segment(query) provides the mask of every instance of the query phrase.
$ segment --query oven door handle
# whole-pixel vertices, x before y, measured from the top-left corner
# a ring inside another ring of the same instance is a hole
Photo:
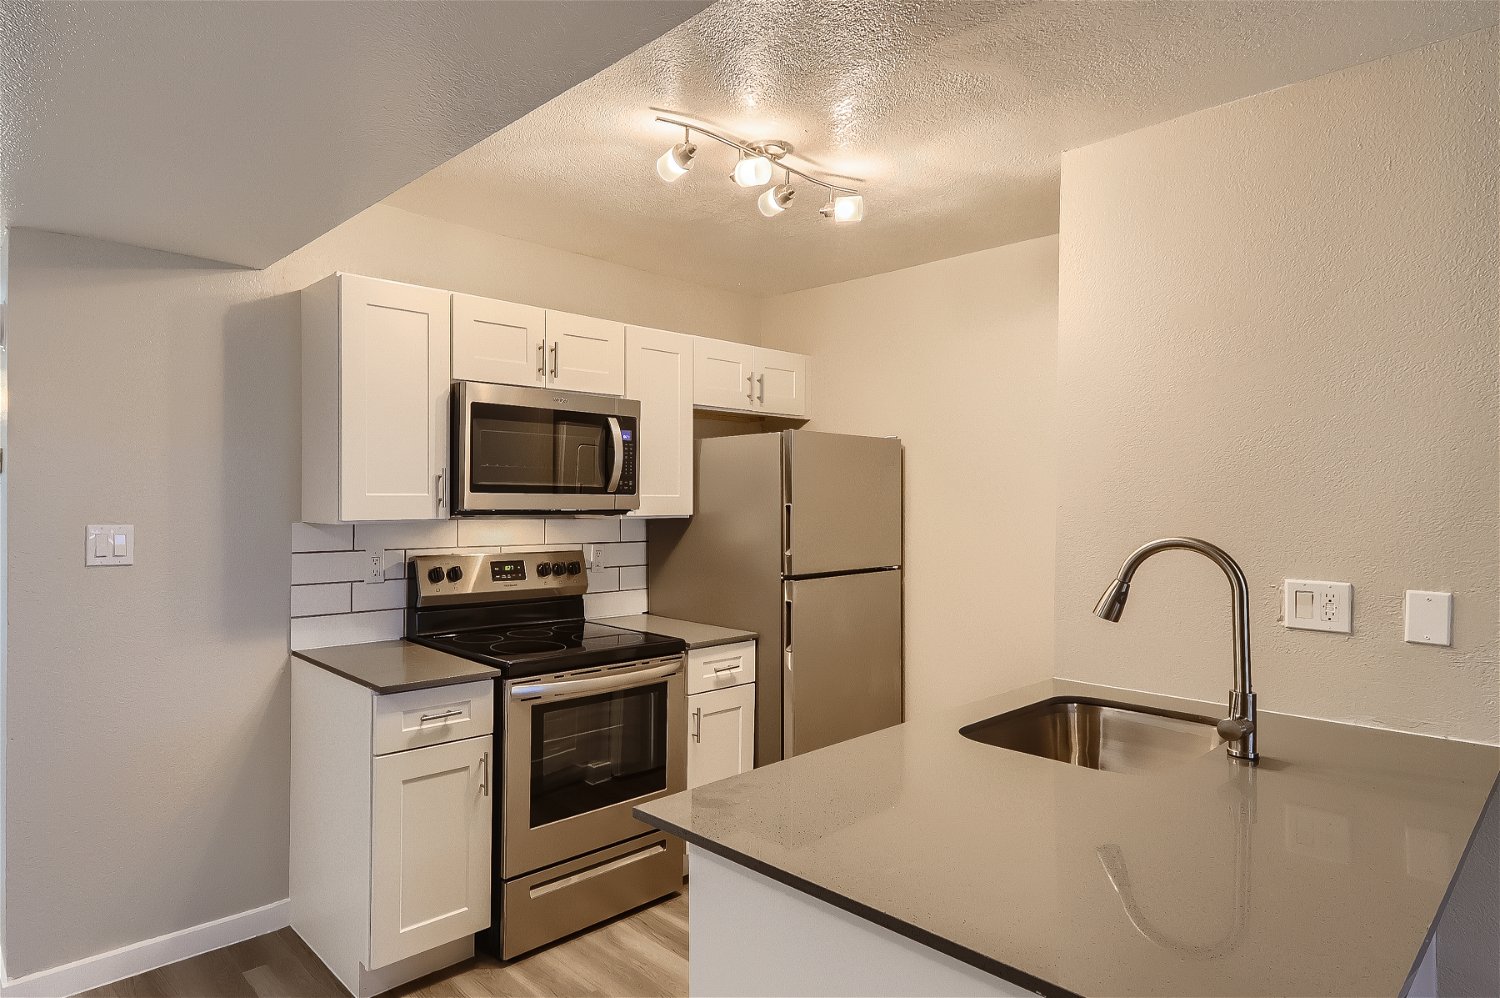
[[[623,690],[673,676],[681,670],[683,662],[679,659],[668,664],[572,680],[562,680],[540,683],[518,683],[509,687],[508,694],[512,700],[546,699],[592,692]]]
[[[615,493],[618,489],[622,479],[624,462],[624,444],[622,428],[620,421],[617,417],[611,416],[607,418],[611,436],[612,448],[612,472],[606,489],[607,493]]]

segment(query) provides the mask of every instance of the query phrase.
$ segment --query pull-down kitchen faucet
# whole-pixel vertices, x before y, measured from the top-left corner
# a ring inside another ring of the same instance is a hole
[[[1159,539],[1146,544],[1127,557],[1115,579],[1104,592],[1094,610],[1098,617],[1111,622],[1120,621],[1128,595],[1131,579],[1141,564],[1153,555],[1166,550],[1185,550],[1197,552],[1214,562],[1228,577],[1232,592],[1234,677],[1228,705],[1228,717],[1218,722],[1215,730],[1226,740],[1229,757],[1253,764],[1259,759],[1256,742],[1256,698],[1252,689],[1247,584],[1240,566],[1221,548],[1204,540],[1177,537]]]

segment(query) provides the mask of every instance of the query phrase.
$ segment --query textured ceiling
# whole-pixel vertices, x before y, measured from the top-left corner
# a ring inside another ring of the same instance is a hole
[[[826,284],[1057,231],[1060,152],[1066,149],[1496,23],[1500,8],[1492,2],[1134,2],[924,2],[920,0],[724,0],[393,195],[388,201],[404,208],[706,284],[764,295]],[[838,227],[818,216],[819,195],[810,189],[775,221],[757,214],[754,193],[728,183],[733,152],[705,142],[692,172],[671,186],[657,179],[652,163],[682,132],[654,122],[653,106],[683,113],[746,138],[787,138],[816,168],[865,180],[866,219]]]
[[[253,266],[264,267],[701,10],[709,0],[450,2],[202,2],[73,3],[0,0],[0,222],[88,235]]]

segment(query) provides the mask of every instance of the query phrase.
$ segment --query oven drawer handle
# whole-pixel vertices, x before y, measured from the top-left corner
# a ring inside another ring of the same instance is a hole
[[[529,897],[537,898],[647,859],[665,852],[667,847],[660,841],[649,846],[621,857],[588,867],[578,872],[533,886],[528,891]]]
[[[510,688],[510,695],[514,698],[532,698],[613,689],[624,689],[650,681],[670,677],[681,670],[681,660],[664,665],[581,679],[529,684],[519,684]]]

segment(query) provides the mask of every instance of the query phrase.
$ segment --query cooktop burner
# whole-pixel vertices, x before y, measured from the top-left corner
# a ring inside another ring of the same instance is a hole
[[[502,669],[508,675],[521,675],[564,670],[681,653],[685,646],[677,639],[605,625],[581,619],[567,619],[512,627],[487,627],[412,637],[421,643]]]

